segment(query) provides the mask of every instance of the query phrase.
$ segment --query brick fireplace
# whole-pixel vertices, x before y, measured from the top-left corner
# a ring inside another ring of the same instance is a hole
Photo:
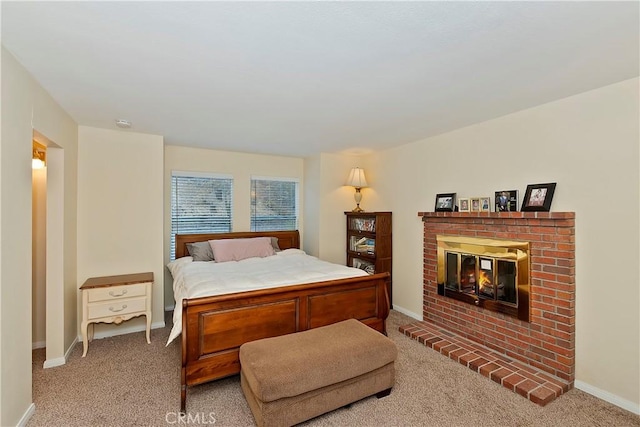
[[[497,213],[420,212],[424,225],[423,321],[400,327],[402,332],[420,342],[541,405],[545,405],[573,387],[575,368],[575,214],[571,212],[519,212]],[[464,237],[526,242],[529,246],[530,262],[530,288],[528,321],[438,294],[438,250],[437,236]]]

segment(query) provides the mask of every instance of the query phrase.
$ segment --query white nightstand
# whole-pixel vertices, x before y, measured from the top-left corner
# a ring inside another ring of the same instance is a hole
[[[93,339],[94,324],[102,322],[119,324],[134,317],[146,315],[146,341],[150,344],[151,308],[151,291],[154,277],[152,272],[90,278],[81,286],[83,314],[81,327],[83,342],[83,357],[87,356],[88,342]],[[91,331],[87,330],[91,324]]]

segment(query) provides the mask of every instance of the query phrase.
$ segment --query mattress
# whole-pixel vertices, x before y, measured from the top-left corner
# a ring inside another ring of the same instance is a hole
[[[183,257],[171,262],[167,266],[172,274],[175,305],[173,316],[173,326],[167,344],[173,341],[182,332],[182,300],[194,298],[285,286],[333,280],[368,275],[363,270],[323,261],[298,249],[288,249],[278,252],[274,255],[262,258],[250,258],[239,261],[230,261],[221,263],[213,262],[193,261],[192,257]]]

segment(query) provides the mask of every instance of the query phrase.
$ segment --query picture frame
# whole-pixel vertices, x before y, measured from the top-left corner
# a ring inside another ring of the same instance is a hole
[[[480,198],[478,197],[474,197],[470,199],[470,212],[480,212],[481,210]]]
[[[486,196],[488,197],[480,197],[480,211],[483,212],[490,212],[491,210],[491,202],[490,197]]]
[[[441,193],[436,195],[435,210],[437,212],[454,212],[456,205],[456,193]]]
[[[552,200],[556,187],[556,183],[545,183],[543,184],[532,184],[528,185],[522,203],[521,211],[538,211],[549,212],[550,210]]]
[[[458,198],[459,208],[459,212],[470,212],[470,199],[468,198],[460,198],[459,200]]]
[[[514,212],[518,211],[518,190],[502,190],[495,192],[495,212]]]

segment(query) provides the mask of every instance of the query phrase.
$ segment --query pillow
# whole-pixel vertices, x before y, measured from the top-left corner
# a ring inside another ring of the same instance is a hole
[[[254,257],[265,257],[275,255],[275,251],[270,237],[259,237],[255,238],[223,239],[209,241],[216,262],[237,261]]]
[[[276,252],[282,251],[281,250],[278,243],[278,238],[276,237],[270,237],[272,246]]]
[[[213,252],[210,245],[208,241],[203,242],[187,243],[186,245],[188,253],[193,257],[193,261],[213,261],[214,259]]]
[[[188,256],[184,256],[184,257],[179,258],[172,261],[167,264],[167,267],[171,273],[172,277],[174,278],[177,276],[184,266],[192,262],[193,261],[192,257]]]

